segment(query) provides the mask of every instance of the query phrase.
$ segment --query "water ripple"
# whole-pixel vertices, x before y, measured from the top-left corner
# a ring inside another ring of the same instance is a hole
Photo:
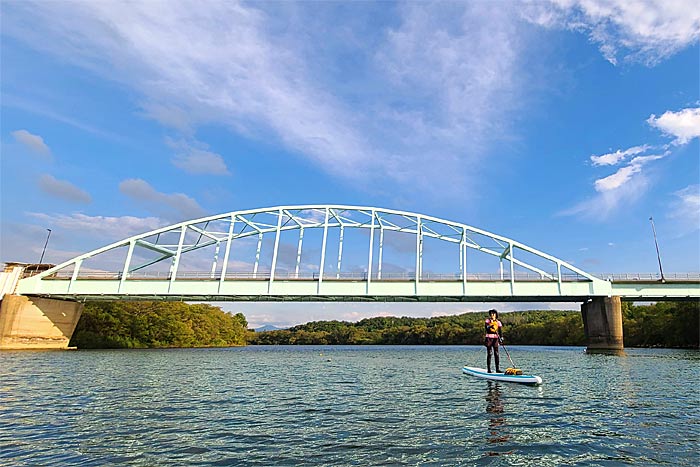
[[[189,465],[205,466],[228,465],[421,465],[548,466],[697,465],[700,458],[700,394],[696,385],[700,351],[630,350],[622,357],[585,355],[580,348],[513,347],[510,352],[525,369],[536,369],[546,382],[539,388],[487,382],[459,374],[462,364],[483,364],[483,350],[476,347],[255,347],[231,349],[56,352],[0,352],[0,465],[16,466]]]

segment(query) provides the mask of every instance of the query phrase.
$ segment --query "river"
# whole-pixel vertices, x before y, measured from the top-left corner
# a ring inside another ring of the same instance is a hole
[[[585,355],[583,348],[508,346],[511,356],[519,367],[544,379],[541,387],[489,382],[461,374],[462,365],[485,366],[484,348],[451,346],[253,346],[244,348],[92,351],[0,351],[0,465],[15,466],[131,465],[152,466],[300,465],[553,466],[572,465],[589,466],[656,465],[697,466],[700,462],[700,390],[698,386],[700,350],[627,349],[625,356]]]

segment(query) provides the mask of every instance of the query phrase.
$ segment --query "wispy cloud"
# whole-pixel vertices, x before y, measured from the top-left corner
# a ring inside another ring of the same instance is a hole
[[[644,165],[651,161],[660,159],[666,156],[667,154],[663,155],[658,155],[640,156],[636,157],[626,166],[621,168],[612,175],[596,180],[594,185],[597,192],[606,192],[617,189],[629,181],[635,174],[639,174],[641,172]]]
[[[652,114],[647,121],[650,125],[659,129],[668,136],[675,137],[674,144],[685,144],[696,138],[700,137],[700,107],[683,109],[677,112],[668,111],[658,117]]]
[[[650,181],[643,171],[646,165],[651,162],[668,156],[669,152],[663,154],[639,156],[635,157],[624,166],[619,168],[615,173],[595,180],[594,187],[596,195],[575,205],[571,208],[561,211],[559,215],[580,215],[589,219],[604,220],[623,206],[635,202],[645,194],[650,185]],[[635,147],[633,151],[628,150],[617,153],[639,154],[638,148],[650,148],[646,145]],[[615,163],[621,163],[627,155],[623,157],[617,157],[616,153],[612,153],[617,159]],[[601,165],[612,165],[610,164],[597,164]]]
[[[676,112],[668,111],[659,117],[652,114],[647,120],[648,124],[659,129],[667,136],[676,138],[672,143],[661,146],[653,146],[646,144],[631,147],[627,149],[599,155],[589,156],[594,167],[607,166],[614,166],[626,162],[625,166],[619,167],[615,173],[596,179],[594,183],[596,195],[575,205],[574,207],[561,211],[559,215],[581,215],[585,217],[600,220],[605,219],[619,208],[627,203],[632,203],[643,197],[651,183],[644,173],[646,166],[651,162],[662,159],[670,155],[673,146],[685,145],[695,138],[700,136],[700,108],[687,108]],[[664,149],[662,154],[646,154],[649,150]],[[627,161],[630,156],[635,156],[631,160]]]
[[[650,149],[650,145],[644,145],[640,146],[636,146],[623,150],[618,150],[614,152],[597,156],[593,154],[590,158],[594,166],[615,165],[631,156],[642,153]]]
[[[45,104],[32,101],[12,95],[3,93],[0,100],[3,107],[10,107],[15,108],[38,115],[54,120],[101,137],[122,143],[128,143],[128,141],[123,137],[95,127],[86,123],[59,113],[51,109]],[[2,26],[5,27],[5,22]]]
[[[558,214],[568,216],[581,216],[587,219],[601,221],[608,219],[614,213],[623,206],[634,203],[642,197],[646,192],[650,183],[646,175],[641,170],[637,170],[634,176],[629,176],[623,183],[617,184],[613,179],[610,189],[600,191],[594,196],[577,204],[571,208],[563,210]],[[629,170],[625,170],[619,177],[626,176]],[[612,185],[617,185],[613,188],[612,189]]]
[[[276,15],[265,11],[266,5],[230,2],[150,2],[131,3],[128,8],[112,2],[18,2],[6,5],[6,32],[32,46],[134,88],[142,96],[144,113],[189,138],[198,125],[214,123],[250,137],[281,144],[339,178],[370,184],[378,179],[429,192],[464,191],[464,174],[481,162],[496,139],[507,133],[513,110],[521,100],[520,53],[527,45],[527,38],[519,26],[522,22],[509,4],[399,4],[397,21],[369,39],[356,34],[354,56],[372,77],[365,88],[354,88],[352,93],[337,92],[347,87],[347,76],[320,75],[316,63],[323,58],[326,28],[312,22],[288,22],[280,29]],[[190,172],[206,157],[206,165],[220,167],[217,157],[200,153],[178,157],[174,162]],[[284,6],[301,17],[319,6],[302,3]],[[357,4],[357,11],[372,7]]]
[[[115,2],[10,2],[3,8],[5,34],[133,89],[141,97],[143,113],[190,140],[198,127],[209,123],[227,127],[239,134],[281,145],[336,177],[396,193],[395,187],[454,197],[481,181],[475,175],[497,142],[517,138],[512,121],[528,90],[526,61],[538,58],[527,54],[532,27],[522,20],[553,27],[568,27],[587,31],[613,61],[618,54],[659,59],[695,41],[696,10],[681,2],[668,7],[660,2],[586,1],[560,0],[545,4],[531,3],[527,8],[505,2],[403,3],[391,6],[388,14],[374,22],[372,30],[347,27],[330,36],[325,21],[294,21],[295,17],[316,18],[321,9],[333,19],[348,17],[346,9],[333,4],[294,3],[272,8],[263,3],[211,2],[135,2],[126,8]],[[219,155],[203,147],[181,153],[172,162],[185,171],[212,174],[232,165],[226,154]],[[370,4],[353,4],[353,19],[374,12]],[[279,19],[279,8],[285,8],[284,20]]]
[[[40,135],[33,134],[26,130],[20,129],[11,133],[15,140],[23,145],[31,151],[46,158],[51,158],[51,150]]]
[[[92,199],[89,193],[82,189],[67,181],[57,179],[51,175],[47,174],[43,174],[38,181],[39,188],[46,193],[52,196],[68,201],[80,203],[90,203]]]
[[[148,183],[141,179],[129,179],[122,181],[119,185],[119,190],[125,195],[137,201],[143,206],[150,211],[169,220],[178,221],[206,216],[206,211],[193,198],[181,193],[172,193],[168,194],[160,192],[155,189]]]
[[[688,234],[700,230],[700,185],[696,184],[686,187],[673,193],[674,199],[671,204],[668,217],[675,220],[679,223],[682,234]]]
[[[653,65],[700,40],[700,11],[695,0],[550,0],[546,2],[531,2],[522,11],[525,18],[539,25],[587,32],[591,41],[598,44],[600,50],[604,57],[613,64],[617,64],[620,58],[627,61],[635,61]]]
[[[177,167],[188,173],[196,175],[230,175],[229,170],[222,156],[213,152],[207,150],[207,146],[202,143],[189,143],[183,140],[176,141],[168,138],[167,144],[176,151],[176,155],[170,161]]]
[[[108,216],[92,216],[80,213],[64,214],[54,214],[31,212],[27,215],[55,229],[91,237],[99,238],[105,241],[114,241],[129,237],[136,234],[156,229],[167,224],[162,219],[155,217],[147,217],[143,218],[131,216],[112,217]]]

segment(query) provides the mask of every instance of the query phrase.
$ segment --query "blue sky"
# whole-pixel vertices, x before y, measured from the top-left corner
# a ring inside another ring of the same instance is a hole
[[[53,231],[45,260],[56,263],[121,238],[197,216],[268,206],[319,203],[368,205],[423,213],[483,228],[548,252],[592,273],[658,271],[649,216],[654,216],[665,272],[700,271],[700,9],[695,1],[545,0],[537,2],[339,3],[140,2],[125,8],[122,2],[2,2],[1,118],[2,183],[0,261],[38,261],[48,227]],[[287,323],[330,317],[354,319],[373,314],[434,314],[484,308],[474,304],[401,309],[393,305],[291,306],[226,304],[227,309],[244,312],[252,323]]]

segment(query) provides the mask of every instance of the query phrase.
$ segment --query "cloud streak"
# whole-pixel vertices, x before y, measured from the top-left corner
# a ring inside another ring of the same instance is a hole
[[[645,144],[601,155],[589,156],[594,167],[619,165],[624,162],[631,156],[635,156],[625,165],[612,174],[595,180],[594,185],[597,195],[559,213],[561,215],[580,215],[592,219],[604,219],[626,203],[633,203],[642,197],[651,185],[643,171],[649,163],[670,156],[672,146],[686,145],[695,138],[700,137],[700,108],[687,108],[679,111],[668,111],[658,117],[652,114],[647,120],[648,124],[660,130],[667,136],[675,138],[672,143],[661,146],[665,151],[661,154],[643,154],[650,150],[660,148]],[[676,194],[683,201],[676,203],[676,211],[684,213],[687,199],[692,201],[693,197],[686,197]],[[677,217],[689,217],[684,214]]]
[[[155,217],[148,217],[142,218],[131,216],[121,216],[117,217],[105,216],[92,216],[81,213],[63,214],[53,214],[30,212],[29,216],[42,222],[42,224],[52,226],[53,229],[59,229],[76,234],[103,239],[107,241],[114,241],[130,237],[136,234],[156,229],[165,225],[162,219]]]
[[[207,213],[193,198],[181,193],[174,193],[168,194],[157,191],[152,186],[142,179],[129,179],[122,181],[119,185],[119,189],[121,193],[136,201],[150,211],[173,221],[178,221],[191,219],[205,216]]]
[[[51,150],[40,135],[33,134],[26,130],[20,129],[11,133],[15,140],[23,145],[31,151],[46,158],[51,158]]]
[[[92,199],[89,193],[82,189],[67,181],[59,180],[48,174],[43,174],[38,181],[39,188],[44,192],[50,195],[67,201],[79,203],[90,203]]]
[[[263,3],[213,2],[135,2],[127,8],[112,2],[15,2],[4,5],[5,33],[31,46],[134,89],[141,96],[143,113],[191,141],[198,127],[211,124],[224,126],[241,135],[282,146],[337,178],[395,193],[404,189],[442,196],[462,195],[480,180],[473,175],[490,155],[495,143],[515,138],[512,127],[515,114],[528,92],[526,61],[538,59],[528,52],[532,24],[586,31],[612,62],[619,54],[654,62],[697,40],[697,10],[681,2],[668,7],[658,2],[552,0],[549,4],[532,3],[523,8],[506,3],[408,3],[395,5],[388,15],[377,18],[371,29],[353,23],[376,12],[371,5],[354,5],[352,19],[336,5],[284,4],[285,20],[279,19],[279,5],[274,9]],[[230,162],[226,157],[196,145],[177,154],[171,162],[189,174],[228,174]],[[342,14],[345,30],[329,36],[326,22],[316,20],[326,13],[335,21]],[[610,154],[592,163],[612,165],[635,154]]]
[[[198,175],[230,175],[230,172],[222,156],[213,152],[207,150],[205,145],[201,143],[195,144],[191,144],[184,141],[176,141],[168,139],[167,144],[175,150],[176,154],[171,160],[172,164],[189,174]],[[203,148],[197,146],[205,146]]]
[[[663,158],[666,155],[652,155],[648,156],[640,156],[636,157],[626,166],[621,168],[612,175],[596,180],[594,185],[597,192],[606,192],[620,188],[624,184],[628,182],[635,174],[639,174],[641,172],[644,165],[651,161]]]
[[[686,187],[673,193],[674,198],[670,207],[669,218],[674,219],[680,224],[682,234],[697,232],[700,228],[700,185],[696,184]]]
[[[493,142],[507,132],[521,90],[517,80],[520,52],[526,45],[526,38],[518,26],[521,22],[508,6],[484,4],[407,4],[398,6],[398,19],[370,38],[352,36],[358,48],[354,51],[372,75],[365,88],[345,94],[336,90],[345,86],[348,77],[319,76],[324,50],[317,43],[297,38],[323,38],[328,32],[313,23],[284,23],[289,33],[280,32],[278,19],[261,4],[168,2],[134,2],[127,8],[111,2],[21,2],[8,4],[6,33],[98,74],[131,86],[142,96],[144,114],[190,138],[196,126],[212,123],[227,126],[239,134],[280,144],[338,178],[369,184],[380,179],[430,192],[463,191],[465,173],[483,160]],[[176,155],[172,163],[190,173],[221,173],[227,160],[209,151],[200,149]],[[285,6],[297,15],[307,16],[316,6],[301,3]],[[357,6],[357,12],[371,7]]]
[[[647,145],[643,145],[641,146],[636,146],[623,150],[618,150],[612,153],[604,154],[599,156],[593,155],[590,158],[594,166],[616,165],[630,156],[636,155],[644,152],[651,148]]]
[[[695,0],[550,0],[546,2],[532,2],[522,9],[523,16],[533,23],[552,28],[564,28],[577,31],[587,32],[591,41],[597,43],[602,54],[611,64],[617,64],[620,59],[653,65],[670,56],[700,39],[700,11]]]

